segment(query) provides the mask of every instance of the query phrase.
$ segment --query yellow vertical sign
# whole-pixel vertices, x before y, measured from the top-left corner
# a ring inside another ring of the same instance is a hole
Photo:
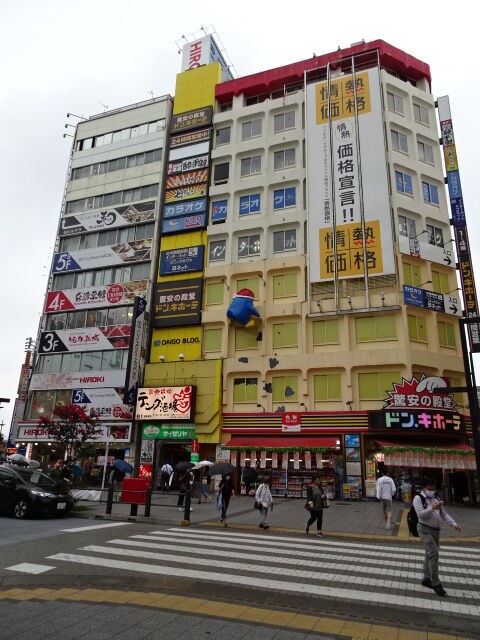
[[[332,120],[344,119],[355,115],[355,98],[354,81],[352,76],[347,76],[332,79],[330,83],[330,102],[331,116]],[[360,73],[355,75],[356,95],[356,106],[358,115],[371,112],[370,90],[368,72]],[[329,105],[329,94],[326,82],[315,86],[316,120],[317,125],[328,123]]]

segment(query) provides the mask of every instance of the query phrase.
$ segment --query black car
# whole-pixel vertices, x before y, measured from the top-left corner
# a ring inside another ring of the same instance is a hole
[[[73,497],[66,483],[48,476],[40,470],[21,467],[17,465],[0,464],[0,511],[11,513],[18,519],[22,519],[30,515],[40,514],[61,515],[70,511],[74,503]]]

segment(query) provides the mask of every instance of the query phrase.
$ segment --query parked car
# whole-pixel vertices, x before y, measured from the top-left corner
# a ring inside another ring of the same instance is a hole
[[[64,481],[52,478],[38,469],[30,469],[5,463],[0,465],[0,511],[11,513],[15,518],[22,519],[30,515],[48,514],[53,515],[62,515],[69,512],[73,506],[74,500],[69,487]]]

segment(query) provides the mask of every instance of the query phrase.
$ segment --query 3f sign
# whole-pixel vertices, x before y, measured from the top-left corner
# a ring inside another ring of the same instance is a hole
[[[55,352],[59,344],[58,339],[55,339],[55,333],[47,333],[43,335],[42,346],[42,352]]]

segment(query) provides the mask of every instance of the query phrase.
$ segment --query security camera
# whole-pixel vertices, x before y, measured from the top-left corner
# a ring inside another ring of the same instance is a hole
[[[180,360],[184,360],[185,359],[185,355],[182,353],[181,352],[178,356]]]

